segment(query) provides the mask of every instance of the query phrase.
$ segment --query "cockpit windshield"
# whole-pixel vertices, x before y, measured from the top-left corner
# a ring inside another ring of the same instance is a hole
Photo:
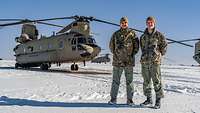
[[[86,42],[86,38],[81,37],[79,38],[78,39],[78,44],[85,44]]]
[[[88,38],[88,42],[89,44],[93,44],[96,43],[95,39],[91,38]]]

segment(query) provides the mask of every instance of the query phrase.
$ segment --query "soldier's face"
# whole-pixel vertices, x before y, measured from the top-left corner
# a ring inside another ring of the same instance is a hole
[[[155,22],[152,20],[148,20],[146,23],[148,29],[154,29],[155,25]]]
[[[123,21],[120,23],[120,27],[123,29],[129,28],[128,27],[128,22],[127,21]]]

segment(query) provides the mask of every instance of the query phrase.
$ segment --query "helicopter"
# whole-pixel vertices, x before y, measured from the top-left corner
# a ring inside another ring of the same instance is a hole
[[[40,66],[41,70],[48,70],[51,66],[51,64],[56,64],[59,66],[63,63],[73,63],[71,66],[71,70],[77,71],[78,67],[77,62],[83,62],[85,66],[85,61],[90,61],[96,57],[101,52],[101,47],[97,44],[95,40],[92,36],[90,32],[90,21],[93,21],[113,25],[119,27],[121,25],[107,21],[98,19],[93,17],[81,16],[75,15],[75,16],[55,18],[40,19],[36,20],[24,19],[0,19],[0,21],[15,21],[10,23],[0,24],[0,28],[8,26],[18,25],[22,24],[22,28],[21,35],[14,40],[18,43],[14,49],[16,60],[15,68],[20,68],[18,67],[25,68],[36,67]],[[38,37],[38,31],[35,23],[42,24],[62,28],[61,30],[48,37],[44,36]],[[58,25],[46,22],[46,21],[59,20],[63,20],[65,19],[73,19],[74,21],[69,24],[65,26]],[[193,46],[186,44],[182,42],[167,38],[167,40],[172,42],[181,44],[186,46],[193,47]],[[142,33],[145,31],[135,29],[133,28],[129,28],[138,32]]]
[[[91,63],[105,63],[106,65],[106,63],[111,61],[109,57],[110,54],[108,52],[107,54],[103,54],[104,56],[97,57],[92,60],[91,59]]]
[[[16,19],[0,19],[0,21],[18,21],[16,22],[8,23],[4,24],[0,24],[1,27],[10,26],[15,25],[22,24],[22,29],[21,34],[20,36],[15,38],[15,41],[18,43],[14,49],[16,60],[15,68],[20,68],[18,67],[25,68],[36,67],[41,66],[39,67],[43,70],[47,70],[52,66],[50,65],[55,63],[59,65],[62,63],[68,63],[72,62],[71,69],[76,71],[78,70],[78,66],[75,62],[84,62],[84,66],[86,61],[89,61],[99,54],[101,50],[100,46],[97,45],[95,40],[90,34],[90,29],[89,22],[92,18],[81,16],[70,16],[72,17],[52,18],[48,19],[32,20],[24,19],[26,20]],[[35,25],[35,23],[43,24],[53,26],[59,27],[63,28],[60,31],[53,35],[48,37],[42,36],[38,39],[38,31]],[[66,26],[62,26],[44,22],[45,21],[55,20],[59,20],[60,19],[74,19],[75,21]]]
[[[200,63],[200,38],[198,38],[194,39],[182,40],[178,41],[179,42],[184,42],[197,41],[195,44],[195,48],[193,58],[199,65]],[[167,42],[170,44],[175,43],[173,42]],[[193,47],[192,45],[191,47]]]

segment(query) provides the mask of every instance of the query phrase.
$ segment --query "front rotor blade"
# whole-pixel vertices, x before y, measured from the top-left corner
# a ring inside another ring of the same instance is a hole
[[[92,20],[95,21],[104,23],[117,26],[121,26],[118,24],[117,24],[110,22],[98,19],[92,17],[88,18],[88,19],[92,21]],[[193,47],[192,45],[186,44],[172,39],[166,38],[166,39],[175,43],[178,43],[186,46]],[[144,33],[144,31],[132,28],[129,29],[131,29],[138,32],[143,33]]]

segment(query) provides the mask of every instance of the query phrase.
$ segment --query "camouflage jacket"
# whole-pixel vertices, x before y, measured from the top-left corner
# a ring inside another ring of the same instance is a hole
[[[133,30],[132,30],[128,28],[126,29],[121,29],[117,31],[112,35],[109,46],[111,51],[113,54],[113,63],[112,61],[113,66],[123,67],[130,66],[134,66],[135,64],[135,54],[138,52],[139,48],[139,42],[138,38]]]
[[[147,28],[142,36],[141,34],[140,41],[140,45],[142,53],[141,58],[141,60],[140,60],[142,64],[152,63],[155,64],[160,64],[161,62],[161,56],[165,55],[167,47],[167,42],[165,38],[162,33],[161,33],[155,29],[154,30],[150,35],[147,30]]]

